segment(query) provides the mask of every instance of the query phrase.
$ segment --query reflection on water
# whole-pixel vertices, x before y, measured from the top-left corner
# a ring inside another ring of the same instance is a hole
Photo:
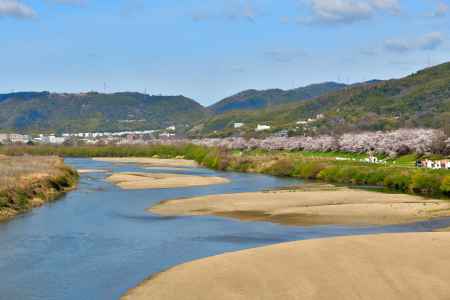
[[[292,227],[260,222],[241,222],[229,219],[209,216],[195,217],[161,217],[147,213],[145,209],[163,200],[219,193],[230,193],[254,191],[300,183],[298,181],[251,174],[221,173],[203,169],[170,170],[177,173],[228,177],[232,183],[204,187],[152,190],[121,190],[105,181],[106,173],[94,173],[82,175],[79,188],[65,196],[62,200],[44,206],[9,222],[0,224],[0,299],[55,299],[115,299],[150,275],[180,263],[225,252],[288,241],[342,235],[387,232],[424,231],[450,225],[449,219],[398,226],[374,227],[346,227],[342,226]],[[114,171],[167,172],[167,169],[146,168],[130,165],[116,165],[84,159],[67,159],[68,163],[78,168],[89,169],[110,169]]]

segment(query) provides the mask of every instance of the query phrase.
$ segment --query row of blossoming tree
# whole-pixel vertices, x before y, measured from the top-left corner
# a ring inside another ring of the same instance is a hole
[[[355,153],[365,153],[371,151],[378,154],[393,156],[410,153],[424,154],[435,153],[448,154],[450,151],[450,139],[441,130],[429,129],[400,129],[395,131],[383,132],[375,132],[349,133],[338,136],[323,135],[312,137],[271,137],[263,139],[246,139],[239,137],[234,138],[212,139],[198,139],[190,141],[195,144],[211,147],[221,147],[229,149],[243,150],[248,149],[281,150],[289,150],[318,151],[322,152],[335,151],[339,151]]]

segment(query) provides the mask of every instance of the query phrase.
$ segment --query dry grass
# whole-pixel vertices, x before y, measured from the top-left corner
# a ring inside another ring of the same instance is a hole
[[[20,213],[25,212],[46,202],[55,199],[69,189],[75,186],[78,178],[77,172],[69,167],[65,166],[63,159],[56,157],[33,157],[29,156],[15,157],[0,156],[0,221],[11,218]]]
[[[45,177],[56,176],[61,174],[61,168],[63,165],[62,159],[55,157],[34,157],[30,156],[12,157],[0,156],[0,191],[16,187],[25,185],[30,182]]]

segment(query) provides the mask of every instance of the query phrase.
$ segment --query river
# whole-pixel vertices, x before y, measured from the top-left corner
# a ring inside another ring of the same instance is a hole
[[[85,174],[81,176],[78,188],[56,201],[0,225],[0,299],[9,300],[31,299],[60,300],[116,299],[149,276],[178,264],[200,258],[236,250],[289,241],[343,235],[389,232],[428,231],[434,228],[449,226],[450,220],[446,219],[398,226],[370,227],[323,226],[309,227],[292,227],[260,222],[243,222],[217,217],[160,217],[147,213],[145,209],[166,199],[222,193],[248,192],[302,183],[296,180],[253,174],[225,173],[198,168],[170,172],[210,176],[222,176],[230,179],[232,183],[205,187],[131,191],[120,189],[104,180],[108,173]],[[131,171],[146,172],[169,172],[165,169],[148,169],[134,165],[120,165],[83,159],[66,159],[66,163],[78,168],[111,170],[115,172]]]

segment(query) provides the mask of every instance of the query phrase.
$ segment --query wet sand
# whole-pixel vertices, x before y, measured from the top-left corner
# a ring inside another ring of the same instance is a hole
[[[171,167],[196,167],[199,165],[195,161],[183,159],[166,159],[154,158],[132,157],[124,157],[120,158],[116,157],[101,157],[97,158],[93,158],[93,160],[98,161],[108,162],[115,163],[127,163],[140,164],[148,166]]]
[[[167,188],[190,187],[229,183],[229,180],[225,178],[219,177],[199,176],[163,173],[148,173],[129,172],[125,173],[117,173],[108,177],[107,180],[115,184],[123,189],[158,189]]]
[[[381,225],[406,223],[430,219],[436,217],[450,216],[450,201],[428,199],[417,196],[402,194],[392,194],[344,188],[327,189],[321,190],[284,190],[265,192],[215,195],[166,201],[148,209],[153,213],[163,215],[212,215],[235,218],[245,221],[268,221],[280,224],[301,226],[335,224],[350,225]]]
[[[450,292],[450,233],[406,233],[332,238],[294,242],[230,253],[195,261],[180,265],[152,277],[122,297],[122,300],[173,300],[177,299],[192,300],[242,300],[251,299],[266,300],[284,299],[318,300],[389,299],[407,300],[431,299],[448,300]]]

